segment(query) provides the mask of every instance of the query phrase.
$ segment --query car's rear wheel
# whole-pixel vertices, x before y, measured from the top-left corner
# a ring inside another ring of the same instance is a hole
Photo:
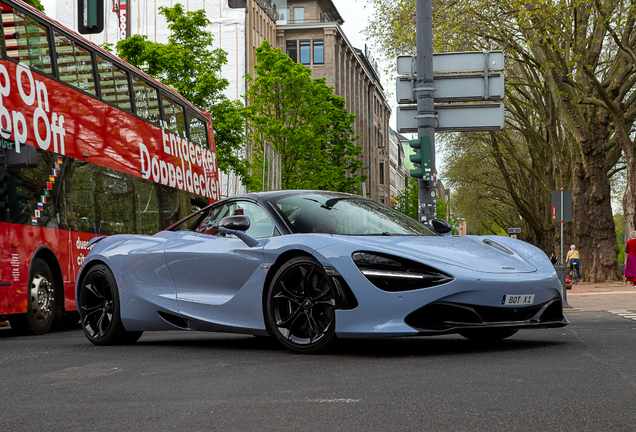
[[[518,332],[518,330],[502,329],[474,329],[461,331],[460,330],[459,334],[464,337],[471,340],[483,342],[489,342],[498,341],[512,336]]]
[[[143,332],[139,331],[126,331],[120,317],[119,296],[115,279],[111,271],[105,265],[99,264],[91,268],[85,276],[82,281],[78,298],[78,308],[80,315],[80,321],[85,334],[94,345],[109,345],[130,344],[136,342],[141,336]]]
[[[333,283],[318,261],[310,257],[297,257],[288,261],[277,271],[269,288],[266,300],[266,313],[269,330],[282,345],[297,352],[306,353],[313,353],[324,352],[333,346],[336,340],[335,329],[335,299]]]
[[[44,334],[48,332],[52,325],[57,305],[56,291],[52,272],[46,261],[40,258],[36,258],[32,263],[29,274],[29,286],[28,290],[29,302],[26,314],[14,315],[9,318],[11,326],[19,333]]]

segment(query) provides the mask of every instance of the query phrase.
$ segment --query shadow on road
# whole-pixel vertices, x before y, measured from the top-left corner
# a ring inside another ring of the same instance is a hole
[[[478,353],[506,352],[542,349],[549,347],[566,345],[568,342],[557,342],[552,339],[542,339],[540,334],[533,340],[512,338],[497,342],[474,342],[458,336],[430,337],[415,337],[388,339],[355,339],[339,340],[335,348],[323,356],[354,356],[384,358],[392,358],[422,356],[442,356]],[[162,339],[160,332],[151,335],[152,340],[141,339],[134,347],[153,347],[162,346],[176,348],[182,347],[190,349],[194,347],[231,350],[260,351],[273,351],[295,355],[302,355],[284,349],[272,338],[214,334],[213,338],[206,337],[206,333],[197,333],[198,338],[178,338]]]

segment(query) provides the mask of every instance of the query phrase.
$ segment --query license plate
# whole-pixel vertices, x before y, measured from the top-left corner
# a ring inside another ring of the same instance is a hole
[[[531,305],[534,303],[535,294],[531,295],[504,295],[501,302],[502,305],[514,305],[518,306]]]

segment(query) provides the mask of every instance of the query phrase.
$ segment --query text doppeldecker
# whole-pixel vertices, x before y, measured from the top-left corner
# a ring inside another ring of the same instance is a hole
[[[150,153],[148,147],[143,143],[139,143],[140,165],[140,173],[142,177],[167,186],[174,187],[213,199],[220,199],[220,185],[215,175],[218,168],[216,154],[175,134],[162,130],[163,154],[179,159],[176,164]],[[202,173],[197,172],[196,167],[202,168]]]

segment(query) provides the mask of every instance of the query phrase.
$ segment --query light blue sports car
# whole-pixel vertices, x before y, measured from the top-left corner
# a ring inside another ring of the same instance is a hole
[[[94,239],[77,278],[76,299],[85,335],[96,345],[135,343],[144,331],[189,330],[241,333],[274,337],[286,348],[305,353],[325,351],[339,338],[374,338],[458,333],[472,340],[497,340],[511,336],[520,329],[559,327],[568,323],[562,312],[562,287],[548,257],[534,246],[508,237],[490,236],[441,236],[412,219],[384,205],[356,195],[318,191],[278,191],[237,196],[212,204],[153,236],[119,235]]]

